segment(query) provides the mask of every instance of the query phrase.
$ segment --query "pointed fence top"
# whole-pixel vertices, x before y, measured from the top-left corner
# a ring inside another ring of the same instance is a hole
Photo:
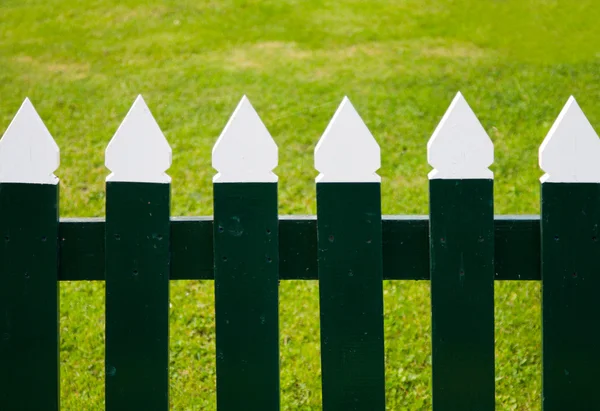
[[[278,164],[278,148],[266,127],[246,96],[243,96],[226,125],[213,148],[212,155],[212,166],[219,172],[213,177],[213,182],[223,183],[230,182],[277,182],[278,178],[272,171]]]
[[[493,179],[493,173],[487,168],[494,162],[494,151],[493,144],[488,135],[472,110],[460,92],[458,92],[430,139],[427,146],[428,152],[428,162],[434,169],[429,174],[429,179]]]
[[[28,98],[26,98],[0,141],[0,182],[9,183],[58,184],[58,178],[52,173],[58,168],[60,161],[60,155],[59,148]]]
[[[381,167],[380,154],[380,147],[355,109],[348,98],[345,96],[315,148],[315,167],[320,173],[315,182],[380,182],[381,178],[376,172]]]
[[[587,118],[577,103],[575,98],[571,96],[554,123],[539,149],[539,164],[541,169],[547,173],[540,178],[540,182],[565,182],[600,183],[600,140]]]
[[[171,148],[141,95],[139,95],[106,148],[105,159],[105,165],[111,172],[106,181],[153,183],[169,183],[172,179],[165,173],[171,165],[172,159]]]

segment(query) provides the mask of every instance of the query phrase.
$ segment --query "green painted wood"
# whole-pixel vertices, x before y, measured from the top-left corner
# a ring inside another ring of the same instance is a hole
[[[213,237],[213,218],[212,217],[181,217],[173,218],[171,222],[171,279],[175,280],[190,279],[214,279],[214,260]]]
[[[541,279],[540,223],[539,216],[496,216],[495,223],[494,246],[495,280],[523,280],[528,281]]]
[[[382,225],[379,183],[317,183],[318,260],[321,332],[321,350],[323,411],[374,411],[385,410],[385,381],[383,323]]]
[[[106,219],[106,369],[105,386],[107,411],[143,410],[148,411],[165,411],[169,409],[169,300],[170,184],[107,182]]]
[[[434,411],[481,411],[494,410],[495,404],[494,335],[494,230],[493,207],[493,180],[435,180],[430,180],[431,302],[432,310],[432,398]]]
[[[427,216],[384,216],[382,220],[383,240],[383,260],[384,280],[429,280],[429,221]],[[540,232],[538,216],[495,216],[495,246],[496,280],[540,280]],[[60,281],[103,281],[105,268],[104,233],[104,219],[65,219],[60,221]],[[214,280],[213,243],[213,226],[212,217],[174,217],[171,221],[171,280]],[[316,216],[281,216],[279,224],[280,256],[280,280],[318,280],[317,265]]]
[[[318,280],[317,257],[317,231],[316,216],[281,216],[279,223],[280,263],[280,280],[296,280],[301,279],[314,280]]]
[[[56,411],[60,409],[59,386],[58,271],[58,185],[7,183],[0,183],[0,286],[0,410],[47,411]]]
[[[76,219],[71,218],[69,219],[61,219],[59,226],[59,244],[60,248],[59,261],[59,277],[61,281],[82,281],[99,280],[104,281],[105,277],[105,222],[104,218],[98,218]]]
[[[600,306],[598,302],[598,292],[600,285],[600,184],[590,183],[543,183],[541,204],[542,268],[543,394],[543,411],[586,410],[598,410],[597,375],[600,364],[600,353],[599,349],[600,334],[596,325],[600,316]]]
[[[278,411],[280,404],[279,379],[278,282],[278,238],[277,183],[214,183],[214,240],[217,390],[217,410],[222,411]]]

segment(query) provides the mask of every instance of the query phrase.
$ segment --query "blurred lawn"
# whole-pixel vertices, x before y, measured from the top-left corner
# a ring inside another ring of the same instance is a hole
[[[104,204],[103,150],[137,94],[142,92],[173,149],[173,215],[208,215],[212,212],[210,151],[241,95],[247,93],[280,147],[280,210],[281,214],[315,213],[312,149],[344,94],[349,96],[382,147],[383,207],[384,214],[427,213],[426,142],[456,91],[461,89],[496,145],[496,213],[537,213],[539,209],[537,148],[570,93],[575,95],[593,124],[600,124],[600,49],[599,8],[594,1],[526,0],[515,1],[371,0],[287,0],[247,1],[233,0],[117,1],[1,0],[0,5],[0,130],[4,130],[25,96],[30,97],[61,148],[61,216],[102,216]],[[395,410],[430,409],[430,328],[428,283],[390,282],[385,284],[387,379],[388,409]],[[538,284],[502,283],[496,285],[497,353],[497,402],[499,410],[540,409],[540,308]],[[212,282],[174,282],[172,289],[172,402],[174,410],[213,410],[215,401],[214,314]],[[61,362],[63,406],[65,410],[100,410],[103,406],[103,285],[90,283],[61,284]],[[281,287],[282,409],[320,410],[320,387],[317,283],[310,282],[284,282]]]

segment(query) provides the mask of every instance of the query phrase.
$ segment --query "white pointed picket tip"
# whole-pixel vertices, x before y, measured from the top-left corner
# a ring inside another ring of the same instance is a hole
[[[106,148],[105,157],[105,165],[112,172],[105,181],[118,182],[168,183],[172,180],[165,172],[171,167],[172,158],[172,151],[164,135],[141,95],[139,95]]]
[[[571,96],[554,123],[539,149],[539,164],[541,169],[547,173],[540,178],[540,182],[550,182],[569,183],[573,182],[594,183],[600,183],[600,139],[573,96]]]
[[[0,182],[9,183],[54,184],[58,184],[58,178],[52,173],[58,168],[60,161],[60,155],[59,148],[32,104],[28,98],[26,98],[7,129],[0,142]]]
[[[380,182],[381,178],[376,172],[381,167],[380,154],[380,147],[355,109],[348,98],[344,98],[331,120],[315,148],[315,168],[321,173],[316,177],[316,182]]]
[[[460,92],[458,92],[427,144],[428,156],[428,162],[434,169],[429,174],[429,179],[493,179],[493,172],[487,168],[494,162],[494,148],[491,140],[469,105]]]
[[[278,148],[266,127],[246,96],[243,96],[226,125],[214,146],[212,152],[212,166],[219,172],[213,177],[213,182],[217,183],[240,182],[244,183],[257,182],[278,182],[278,177],[272,171],[278,164]]]

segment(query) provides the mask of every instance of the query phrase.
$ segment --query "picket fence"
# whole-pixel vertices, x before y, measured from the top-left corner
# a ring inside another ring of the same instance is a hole
[[[0,410],[59,411],[59,366],[58,281],[106,281],[105,401],[107,410],[169,410],[169,279],[215,279],[216,319],[217,408],[221,411],[259,410],[272,411],[280,409],[278,310],[278,282],[287,279],[319,279],[323,410],[385,411],[384,341],[382,280],[431,280],[433,408],[437,411],[493,410],[495,405],[494,310],[494,280],[543,280],[543,410],[591,410],[598,409],[595,378],[600,358],[598,331],[600,275],[600,140],[574,99],[569,100],[540,148],[540,165],[543,170],[541,217],[493,217],[493,144],[460,92],[442,119],[428,145],[430,172],[430,216],[382,216],[380,202],[380,148],[347,98],[341,104],[315,149],[317,217],[278,217],[276,176],[272,171],[278,163],[278,148],[248,100],[243,97],[214,147],[214,217],[170,218],[170,177],[165,173],[171,163],[171,149],[143,99],[139,96],[106,149],[106,219],[58,219],[59,182],[53,174],[59,164],[59,149],[30,102],[25,100],[0,142]]]

